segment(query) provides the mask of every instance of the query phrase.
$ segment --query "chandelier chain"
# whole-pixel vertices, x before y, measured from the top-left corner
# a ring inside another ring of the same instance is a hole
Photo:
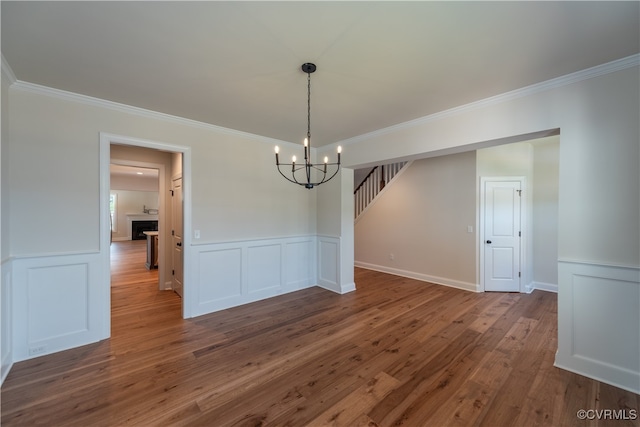
[[[310,116],[311,118],[310,111],[310,100],[311,86],[311,82],[310,73],[306,73],[308,74],[308,110],[307,108],[308,118],[307,116],[308,121],[307,136],[309,145],[309,147],[311,143],[310,130]]]

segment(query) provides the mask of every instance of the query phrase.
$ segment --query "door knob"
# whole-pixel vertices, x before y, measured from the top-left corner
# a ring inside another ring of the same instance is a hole
[[[487,244],[491,244],[493,242],[491,240],[487,240],[486,242]]]
[[[181,248],[182,244],[181,242],[177,242],[176,244],[179,248],[180,246]]]

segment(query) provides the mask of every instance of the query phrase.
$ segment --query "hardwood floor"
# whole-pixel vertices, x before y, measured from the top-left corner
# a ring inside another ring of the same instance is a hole
[[[127,261],[113,268],[112,309],[112,339],[91,345],[15,364],[2,388],[2,425],[99,426],[142,425],[255,426],[259,425],[426,426],[638,426],[638,420],[579,420],[577,410],[623,410],[628,419],[640,409],[640,396],[553,367],[557,333],[556,294],[537,291],[530,295],[493,293],[477,294],[356,268],[357,291],[341,296],[317,287],[188,320],[180,319],[180,299],[170,291],[157,291],[157,272],[136,268],[145,264],[123,249],[113,255]]]

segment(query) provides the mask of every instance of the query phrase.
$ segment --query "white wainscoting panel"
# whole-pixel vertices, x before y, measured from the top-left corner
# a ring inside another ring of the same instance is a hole
[[[101,270],[100,257],[98,253],[20,258],[13,259],[12,291],[13,297],[13,356],[15,362],[99,341],[103,336],[101,303]]]
[[[315,236],[266,239],[198,245],[192,246],[194,288],[197,295],[192,312],[197,316],[302,289],[315,285],[314,254]]]
[[[319,286],[338,293],[342,293],[339,281],[340,273],[340,239],[335,237],[319,236],[318,239],[318,284]]]
[[[12,347],[12,328],[13,324],[12,317],[12,260],[2,260],[1,269],[1,294],[0,298],[1,304],[0,310],[1,318],[0,320],[1,324],[0,337],[1,341],[0,348],[1,362],[0,381],[0,385],[3,383],[13,364]]]
[[[292,291],[304,288],[309,286],[310,277],[311,279],[311,284],[316,285],[316,263],[312,261],[315,260],[315,247],[316,241],[315,236],[291,241],[284,242],[285,252],[285,261],[283,266],[285,276],[284,287],[285,291]]]
[[[206,251],[199,251],[197,259],[198,261],[197,279],[198,285],[198,305],[205,305],[213,302],[237,299],[243,295],[242,276],[242,248],[233,247],[213,249]]]
[[[253,294],[262,293],[268,294],[274,290],[278,292],[282,289],[282,254],[283,250],[281,244],[269,244],[267,245],[247,246],[247,260],[248,292]]]
[[[27,269],[27,296],[29,303],[28,317],[29,331],[28,342],[39,342],[68,335],[87,332],[89,328],[89,267],[87,263],[79,263],[63,265],[35,267]],[[65,295],[64,304],[52,304],[60,294]],[[58,319],[53,323],[51,319]]]
[[[640,269],[575,262],[559,262],[558,310],[559,328],[559,345],[555,365],[559,367],[640,394]]]

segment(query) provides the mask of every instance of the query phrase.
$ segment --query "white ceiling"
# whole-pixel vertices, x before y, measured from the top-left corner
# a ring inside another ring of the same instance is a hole
[[[74,92],[282,140],[300,142],[306,133],[306,75],[299,69],[302,62],[315,62],[319,70],[312,75],[312,143],[316,146],[328,144],[638,53],[640,36],[640,2],[609,2],[254,2],[18,2],[2,1],[2,53],[18,80]]]
[[[110,164],[110,176],[123,176],[131,178],[137,178],[158,179],[159,175],[158,169],[146,168],[114,164]]]

